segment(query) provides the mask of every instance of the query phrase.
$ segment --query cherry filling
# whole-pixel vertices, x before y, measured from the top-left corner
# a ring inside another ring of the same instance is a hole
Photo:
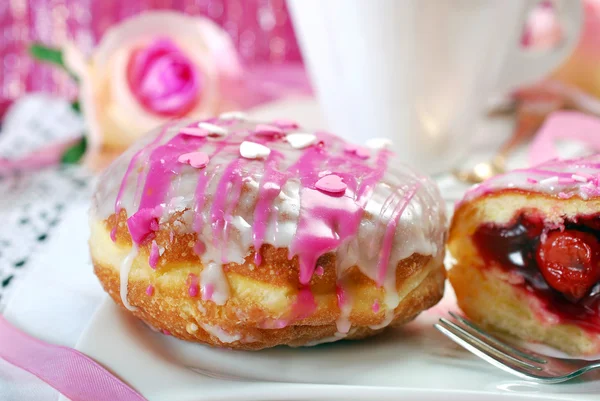
[[[575,221],[566,221],[560,229],[545,228],[541,218],[522,215],[514,222],[508,225],[485,224],[480,226],[473,235],[474,242],[487,266],[500,266],[503,270],[515,273],[521,278],[513,283],[536,296],[548,311],[559,317],[562,322],[574,323],[585,328],[600,332],[600,215],[581,216]]]

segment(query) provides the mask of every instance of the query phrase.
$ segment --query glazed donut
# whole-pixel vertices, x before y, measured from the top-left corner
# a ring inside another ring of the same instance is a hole
[[[251,121],[237,111],[204,121],[175,121],[147,135],[114,162],[100,178],[92,201],[90,247],[95,273],[114,301],[154,328],[182,339],[237,349],[255,350],[283,344],[296,346],[367,337],[392,324],[406,323],[439,301],[443,294],[445,275],[443,263],[446,220],[444,203],[434,182],[398,162],[382,141],[373,141],[378,150],[355,146],[327,132],[303,132],[295,122],[282,120],[266,124]]]
[[[525,340],[544,343],[569,353],[589,355],[600,352],[600,215],[600,155],[586,158],[550,161],[534,168],[518,170],[493,178],[469,191],[457,208],[451,224],[448,247],[454,265],[449,272],[449,279],[455,291],[459,305],[468,317],[485,326],[511,334]]]

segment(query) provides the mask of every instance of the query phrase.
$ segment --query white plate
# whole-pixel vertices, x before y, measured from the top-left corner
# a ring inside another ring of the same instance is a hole
[[[320,345],[312,348],[292,348],[282,347],[255,352],[232,351],[184,342],[153,331],[119,308],[108,297],[95,315],[76,348],[106,366],[150,400],[160,401],[249,400],[344,400],[355,399],[372,400],[428,400],[442,398],[450,400],[507,400],[555,399],[560,400],[597,400],[600,393],[600,374],[591,374],[584,379],[558,385],[542,385],[522,381],[500,371],[458,347],[435,330],[432,325],[453,303],[450,297],[441,305],[423,314],[415,321],[399,329],[393,329],[370,340]]]

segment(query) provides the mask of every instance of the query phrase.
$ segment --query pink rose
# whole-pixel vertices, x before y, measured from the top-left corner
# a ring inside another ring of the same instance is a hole
[[[79,77],[81,107],[88,126],[88,160],[108,155],[110,159],[127,147],[141,135],[172,118],[185,116],[204,118],[236,107],[235,100],[242,73],[237,54],[229,37],[222,29],[206,18],[189,16],[172,11],[150,11],[126,20],[108,30],[88,60],[70,44],[65,47],[64,56],[67,66]]]

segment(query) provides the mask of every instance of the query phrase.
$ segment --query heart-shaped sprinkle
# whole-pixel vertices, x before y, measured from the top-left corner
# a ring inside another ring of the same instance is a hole
[[[370,156],[370,152],[366,149],[360,146],[359,146],[352,144],[346,144],[344,148],[344,151],[348,153],[353,154],[360,158],[361,159],[368,159]]]
[[[207,154],[199,151],[200,152],[192,152],[183,154],[178,157],[178,162],[185,164],[189,164],[191,166],[195,168],[203,168],[209,163],[209,158]]]
[[[250,159],[254,159],[267,157],[270,153],[270,149],[264,145],[253,142],[248,141],[244,141],[240,146],[240,155],[245,158]]]
[[[335,194],[339,194],[345,192],[347,185],[343,182],[342,178],[334,174],[332,174],[321,178],[316,182],[315,187],[323,192]]]
[[[272,124],[282,129],[295,129],[299,127],[299,126],[295,121],[286,119],[278,119],[272,122]]]
[[[286,136],[286,139],[294,149],[303,149],[315,143],[317,138],[316,135],[309,133],[291,133]]]
[[[283,135],[284,133],[281,128],[280,128],[276,126],[265,124],[258,124],[255,128],[254,133],[258,135],[265,135],[270,136],[279,135]]]
[[[209,132],[210,133],[220,135],[227,135],[228,131],[224,128],[217,125],[205,122],[200,122],[199,124],[198,122],[198,127],[203,129]]]
[[[372,149],[384,149],[389,147],[392,145],[392,141],[390,139],[386,138],[373,138],[366,141],[366,146]]]
[[[219,117],[220,119],[229,120],[246,120],[248,115],[240,111],[228,111],[230,112],[225,112],[220,114]]]
[[[209,133],[210,132],[202,128],[190,127],[185,127],[180,130],[180,133],[187,135],[199,137],[206,137]]]

